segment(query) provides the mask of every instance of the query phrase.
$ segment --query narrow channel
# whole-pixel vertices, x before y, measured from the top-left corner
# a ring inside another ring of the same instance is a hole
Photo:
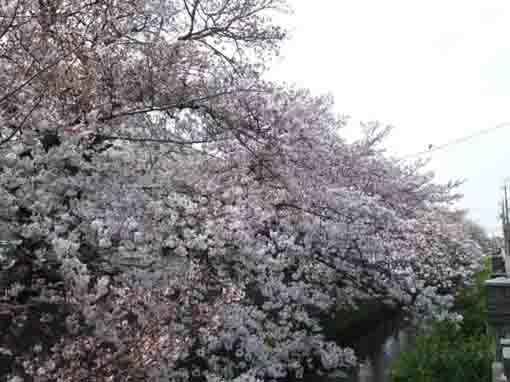
[[[355,376],[352,376],[352,381],[361,382],[390,382],[390,374],[392,366],[396,359],[411,346],[415,335],[415,330],[409,327],[401,317],[397,317],[383,322],[378,325],[365,336],[352,343],[352,346],[356,352],[360,365]]]

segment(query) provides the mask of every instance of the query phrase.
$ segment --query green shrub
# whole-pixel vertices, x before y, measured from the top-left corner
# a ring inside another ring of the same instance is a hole
[[[491,339],[485,335],[486,327],[486,294],[484,283],[490,276],[490,267],[488,266],[477,275],[472,286],[464,289],[457,295],[455,303],[455,311],[463,315],[463,321],[459,323],[445,321],[433,323],[427,330],[418,335],[414,348],[404,353],[394,364],[392,370],[392,382],[481,382],[490,380],[490,372],[493,355]]]
[[[462,334],[467,337],[484,335],[486,331],[487,307],[485,281],[489,279],[491,274],[490,258],[487,257],[484,270],[476,274],[472,287],[462,289],[456,297],[454,309],[463,316],[463,321],[461,326]]]
[[[430,332],[419,336],[416,341],[414,349],[403,354],[396,362],[392,371],[392,382],[398,382],[480,382],[489,380],[492,357],[490,338],[483,336],[464,337],[461,329],[453,323],[447,321],[434,324]]]

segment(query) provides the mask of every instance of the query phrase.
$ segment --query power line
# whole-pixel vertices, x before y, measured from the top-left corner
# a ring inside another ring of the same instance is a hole
[[[411,154],[406,155],[400,158],[402,159],[407,159],[423,155],[432,153],[436,151],[442,150],[451,146],[457,145],[465,142],[472,139],[506,127],[510,126],[510,122],[503,122],[493,127],[484,129],[470,135],[464,136],[447,142],[438,146],[432,146],[427,150],[425,150]]]

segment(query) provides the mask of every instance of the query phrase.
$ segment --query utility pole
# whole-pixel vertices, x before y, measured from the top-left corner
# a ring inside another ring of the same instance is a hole
[[[508,189],[506,184],[504,187],[504,196],[502,206],[502,223],[504,242],[504,255],[509,257],[510,253],[510,223],[508,203]]]

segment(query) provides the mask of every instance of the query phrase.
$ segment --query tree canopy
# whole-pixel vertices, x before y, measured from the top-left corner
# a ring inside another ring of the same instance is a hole
[[[284,0],[5,0],[0,6],[0,173],[0,284],[5,291],[0,301],[0,358],[10,361],[0,373],[40,381],[218,380],[298,379],[311,370],[327,371],[355,363],[355,355],[324,336],[323,320],[340,307],[354,306],[360,299],[377,296],[392,299],[413,314],[443,314],[456,287],[477,270],[481,249],[465,219],[450,206],[457,196],[454,183],[438,185],[420,162],[403,162],[389,156],[380,146],[389,130],[375,123],[365,125],[363,138],[350,143],[341,137],[345,120],[336,114],[331,97],[311,95],[309,91],[264,80],[263,74],[287,33],[272,21],[273,13],[289,11]]]

